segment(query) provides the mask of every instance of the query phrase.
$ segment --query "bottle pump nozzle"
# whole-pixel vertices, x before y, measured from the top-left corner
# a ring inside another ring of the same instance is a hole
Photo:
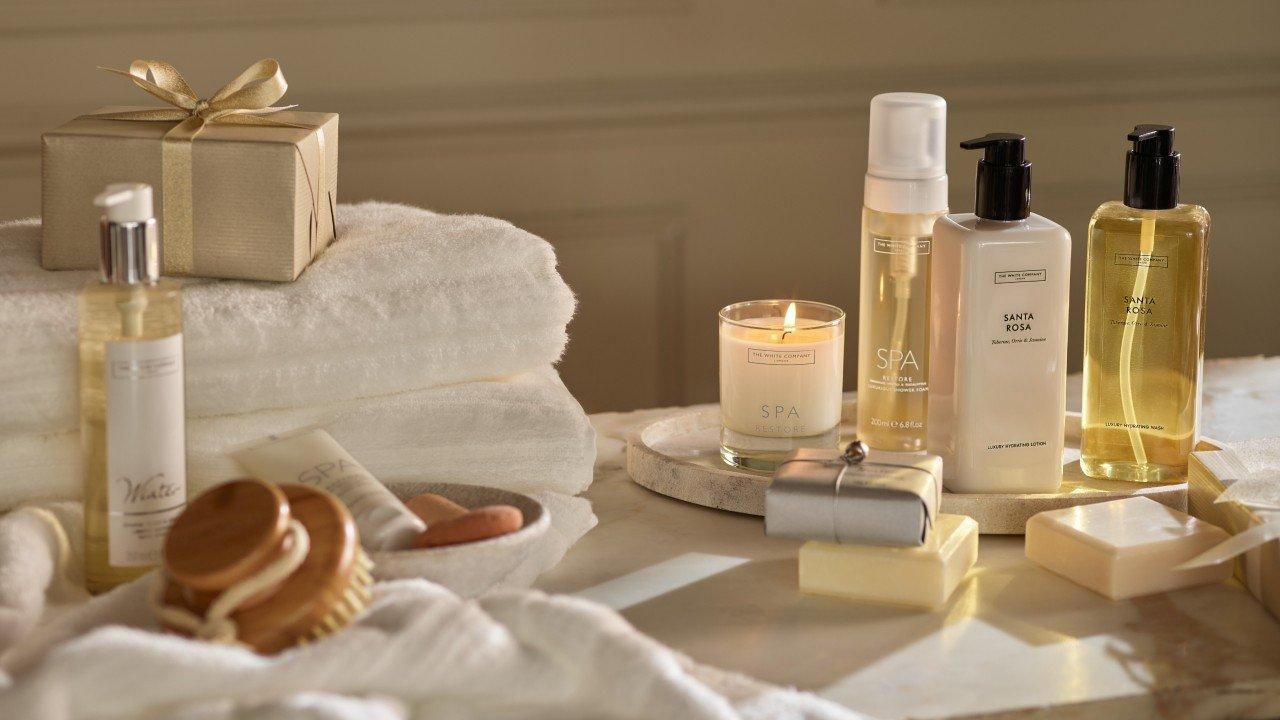
[[[1126,205],[1138,209],[1170,209],[1177,205],[1178,195],[1180,154],[1173,150],[1175,127],[1159,124],[1139,124],[1126,137],[1134,144],[1127,154],[1124,201]]]
[[[93,201],[104,210],[100,228],[100,265],[102,281],[128,284],[156,282],[160,276],[160,249],[157,226],[152,209],[152,187],[142,183],[117,183],[108,185]]]
[[[1026,137],[1016,133],[990,133],[982,137],[959,143],[962,149],[984,149],[984,157],[977,164],[975,214],[984,219],[1007,221],[1026,219],[1030,213],[1030,193],[1031,163],[1024,160]]]

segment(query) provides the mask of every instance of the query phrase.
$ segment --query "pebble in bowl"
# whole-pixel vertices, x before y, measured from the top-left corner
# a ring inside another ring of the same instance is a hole
[[[404,501],[425,493],[440,495],[468,509],[492,505],[509,505],[518,508],[523,516],[523,526],[514,532],[483,540],[430,548],[371,552],[375,577],[380,580],[421,578],[444,585],[460,595],[468,597],[480,594],[496,586],[504,579],[512,575],[547,535],[550,525],[549,517],[542,504],[533,498],[514,491],[468,484],[425,483],[397,483],[389,489]]]

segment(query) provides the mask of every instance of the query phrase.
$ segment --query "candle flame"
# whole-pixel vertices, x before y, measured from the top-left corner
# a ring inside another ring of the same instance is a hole
[[[793,302],[789,304],[783,320],[783,330],[780,336],[780,341],[785,341],[788,335],[794,333],[796,328],[796,304]]]

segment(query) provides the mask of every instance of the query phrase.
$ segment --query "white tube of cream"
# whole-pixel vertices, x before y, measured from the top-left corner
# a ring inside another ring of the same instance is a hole
[[[228,452],[247,472],[260,479],[277,484],[295,482],[315,486],[330,492],[342,501],[351,512],[365,548],[371,550],[392,550],[409,548],[412,539],[425,530],[425,523],[415,515],[379,481],[366,470],[324,430],[319,428],[303,428],[231,448]]]

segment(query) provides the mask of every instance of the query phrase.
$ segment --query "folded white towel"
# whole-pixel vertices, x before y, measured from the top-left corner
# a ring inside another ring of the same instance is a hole
[[[328,403],[520,372],[556,361],[562,352],[575,298],[556,271],[555,253],[546,242],[506,222],[488,217],[442,215],[402,205],[369,202],[337,207],[339,239],[294,283],[187,280],[184,298],[187,413],[192,418]],[[76,291],[97,273],[78,271],[48,272],[39,267],[40,223],[35,219],[0,225],[0,393],[0,434],[67,431],[77,427]]]
[[[220,482],[243,476],[243,471],[224,453],[227,447],[286,430],[320,424],[373,475],[394,488],[396,484],[422,481],[467,483],[527,491],[548,490],[576,496],[591,483],[595,453],[594,431],[586,415],[551,367],[502,380],[480,381],[329,404],[188,420],[187,428],[188,488],[191,495]],[[41,435],[0,435],[0,510],[27,502],[80,498],[83,474],[78,432]]]
[[[320,642],[271,656],[159,633],[145,603],[151,575],[60,613],[6,649],[0,681],[0,717],[46,719],[165,717],[174,718],[392,718],[589,717],[728,720],[736,718],[855,718],[855,714],[821,699],[701,666],[640,634],[612,610],[589,601],[528,591],[501,591],[470,602],[424,580],[403,580],[375,584],[369,610],[349,627]],[[9,599],[12,582],[38,587],[51,585],[57,550],[48,533],[30,523],[13,524],[14,514],[0,521],[0,538],[25,549],[26,572],[10,577],[0,574],[0,599]],[[18,553],[0,541],[0,554],[11,568]]]

